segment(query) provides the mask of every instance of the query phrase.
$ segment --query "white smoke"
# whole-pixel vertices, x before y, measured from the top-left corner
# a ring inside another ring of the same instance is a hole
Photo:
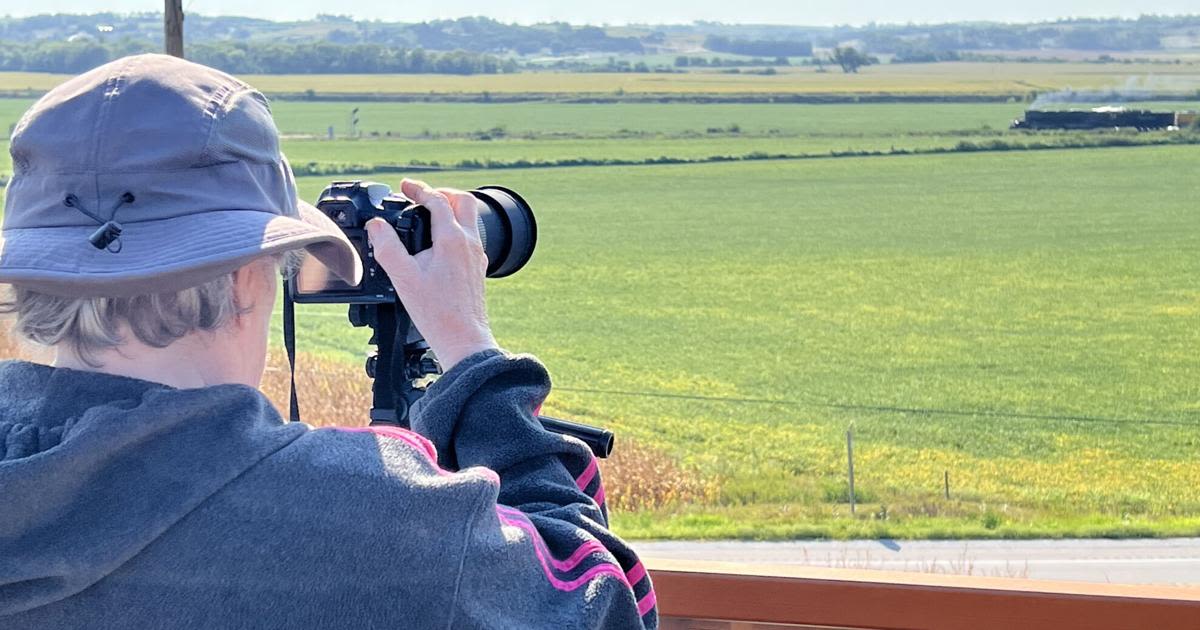
[[[1029,109],[1038,109],[1049,105],[1071,103],[1102,105],[1151,100],[1181,100],[1200,99],[1200,80],[1190,77],[1149,75],[1129,77],[1121,84],[1106,88],[1077,90],[1070,87],[1054,92],[1039,94]]]

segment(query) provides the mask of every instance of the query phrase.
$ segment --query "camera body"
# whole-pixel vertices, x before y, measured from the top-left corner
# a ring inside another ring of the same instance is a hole
[[[355,180],[332,182],[321,194],[316,207],[339,227],[357,250],[363,265],[363,281],[358,285],[349,285],[329,272],[325,267],[312,259],[307,260],[291,280],[291,293],[296,303],[386,304],[396,302],[397,298],[389,278],[375,260],[365,230],[366,221],[379,217],[392,226],[409,253],[414,255],[432,246],[430,214],[428,210],[382,183]],[[480,203],[477,227],[488,260],[487,277],[492,278],[504,277],[517,271],[528,262],[536,245],[537,229],[531,208],[515,191],[498,186],[486,186],[470,191]]]
[[[396,301],[395,292],[386,274],[375,260],[369,243],[365,226],[372,218],[381,218],[391,225],[410,254],[415,254],[432,246],[429,211],[401,194],[393,193],[386,184],[356,180],[332,182],[321,194],[316,207],[338,225],[357,250],[363,265],[363,280],[358,286],[350,285],[333,276],[321,266],[308,261],[293,278],[293,295],[297,303],[327,303],[382,304]]]

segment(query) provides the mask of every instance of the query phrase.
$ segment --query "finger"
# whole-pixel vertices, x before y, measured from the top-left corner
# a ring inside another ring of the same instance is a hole
[[[372,248],[375,259],[388,275],[394,286],[399,281],[417,274],[418,267],[414,257],[410,255],[399,238],[394,228],[382,219],[376,218],[367,222],[366,227],[369,242]]]
[[[448,197],[457,222],[470,234],[478,238],[478,219],[481,201],[471,193],[449,188],[436,189]]]
[[[452,238],[458,230],[450,202],[444,194],[434,189],[424,182],[405,179],[401,185],[402,192],[409,198],[427,208],[431,217],[431,236],[434,243]]]

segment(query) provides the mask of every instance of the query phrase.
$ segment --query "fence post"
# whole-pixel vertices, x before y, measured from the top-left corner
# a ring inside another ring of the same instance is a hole
[[[944,474],[944,493],[945,499],[950,500],[949,474],[948,469]]]
[[[853,441],[853,424],[848,429],[846,434],[847,440],[848,464],[849,497],[850,509],[852,515],[856,515],[856,502],[855,489],[854,466]]]

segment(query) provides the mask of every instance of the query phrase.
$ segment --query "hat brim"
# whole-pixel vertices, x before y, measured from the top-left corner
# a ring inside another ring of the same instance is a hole
[[[355,286],[361,281],[362,267],[356,249],[332,221],[309,203],[298,201],[299,216],[294,218],[263,211],[241,210],[221,210],[151,221],[125,223],[120,239],[120,252],[97,249],[88,240],[98,226],[39,227],[5,230],[0,239],[0,282],[54,295],[70,297],[123,297],[183,290],[204,283],[235,270],[258,257],[303,247],[340,278]]]

